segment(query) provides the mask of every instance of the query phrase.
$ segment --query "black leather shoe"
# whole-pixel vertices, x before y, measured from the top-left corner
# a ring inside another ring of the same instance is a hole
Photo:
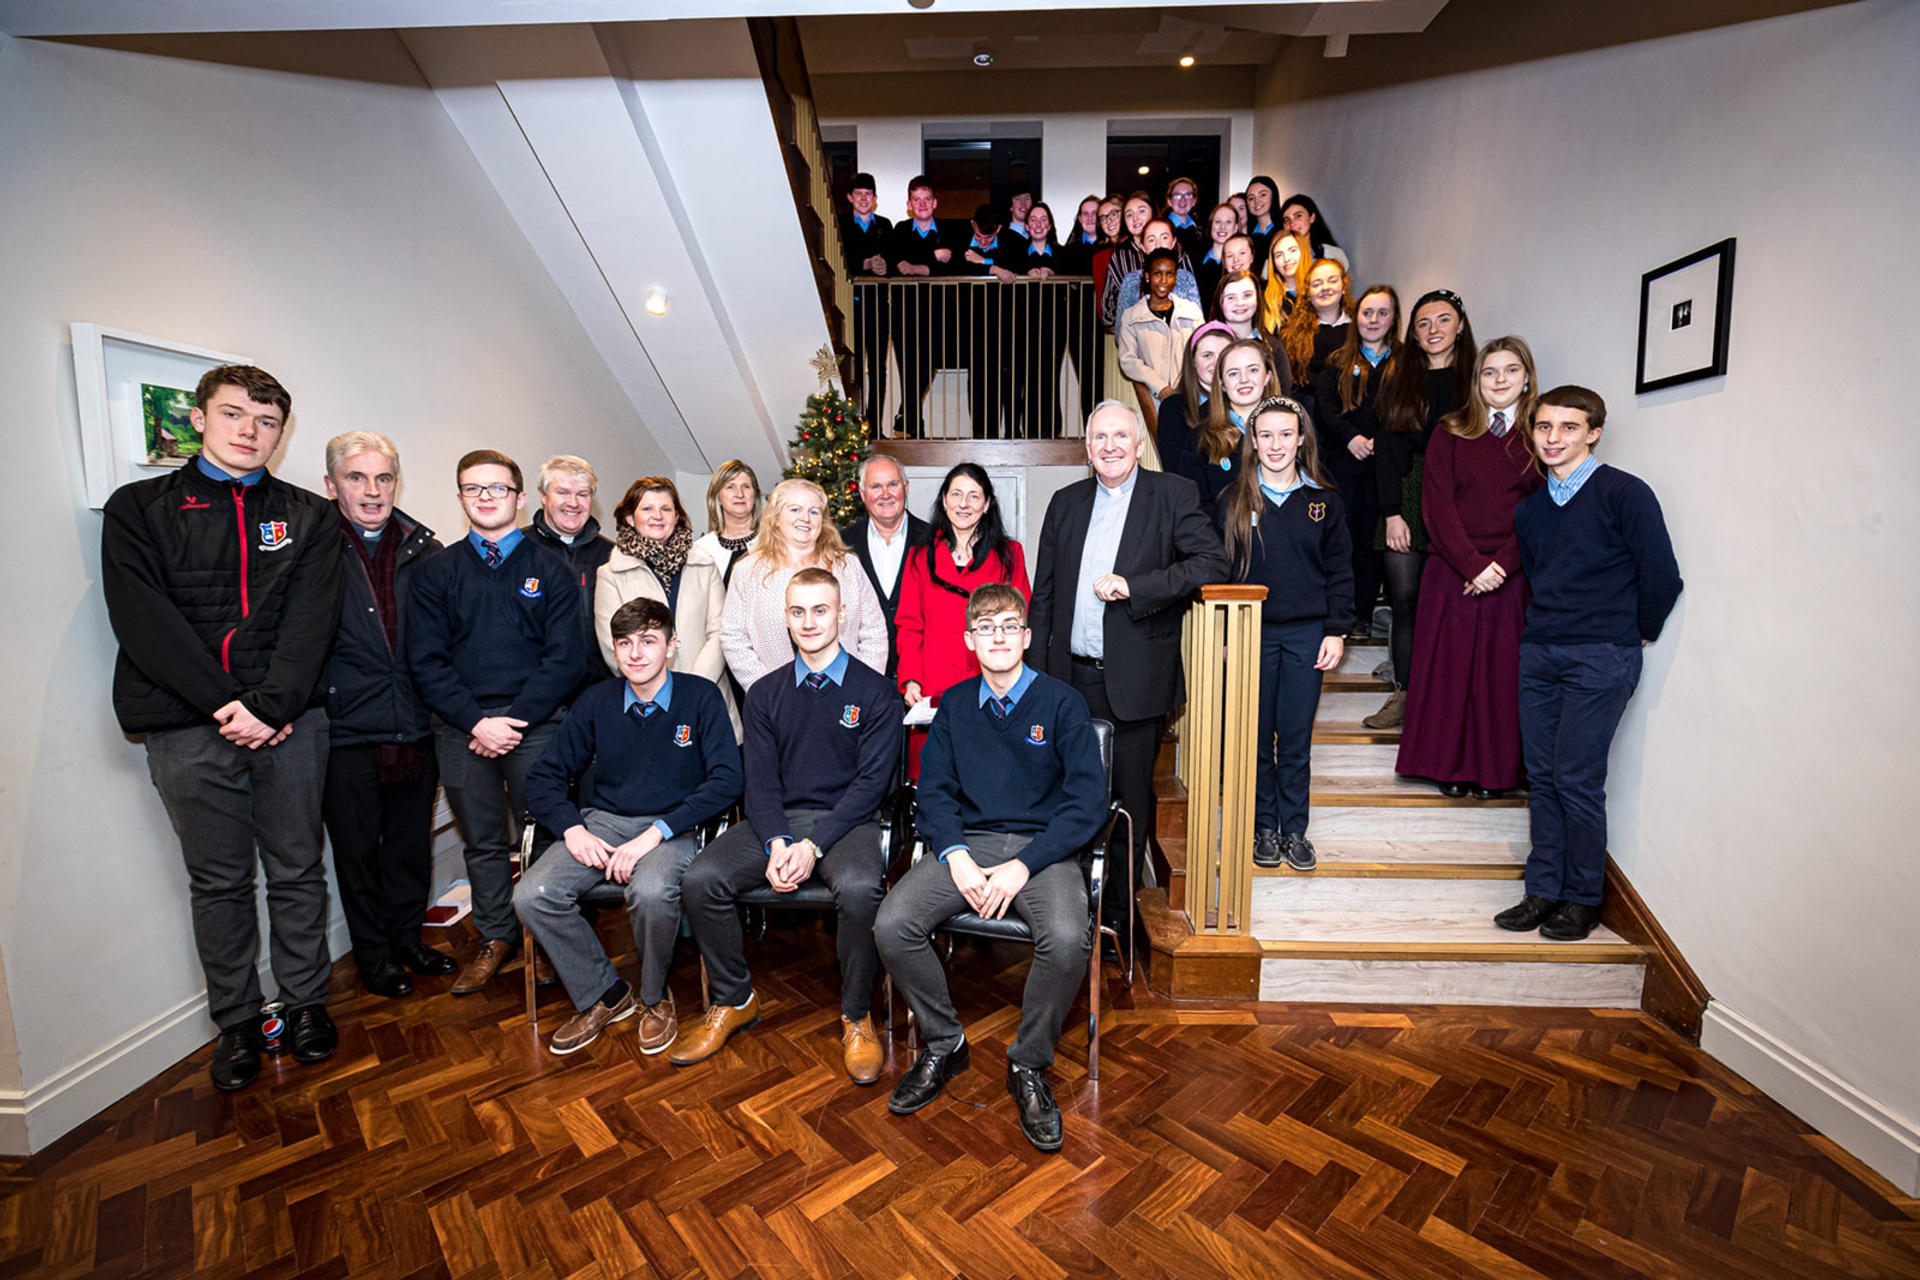
[[[247,1088],[257,1078],[261,1067],[262,1042],[256,1029],[250,1025],[220,1032],[216,1043],[210,1069],[210,1076],[215,1087],[225,1093]]]
[[[363,987],[373,994],[389,998],[398,998],[411,994],[415,988],[403,968],[391,959],[385,959],[360,969],[360,980]]]
[[[1528,894],[1518,904],[1499,913],[1494,918],[1494,923],[1499,927],[1510,931],[1523,932],[1538,929],[1563,904],[1540,896]]]
[[[888,1103],[889,1110],[896,1115],[912,1114],[933,1102],[943,1090],[947,1082],[970,1065],[969,1043],[963,1041],[949,1053],[941,1054],[923,1046],[912,1065],[893,1090]]]
[[[1018,1105],[1020,1125],[1024,1134],[1035,1148],[1044,1152],[1058,1151],[1063,1144],[1063,1123],[1060,1110],[1053,1096],[1044,1071],[1010,1062],[1006,1081],[1008,1089]]]
[[[1276,829],[1262,827],[1256,828],[1252,858],[1256,867],[1271,869],[1279,867],[1284,860],[1281,844],[1281,837]]]
[[[290,1040],[293,1058],[299,1063],[313,1063],[321,1061],[331,1055],[338,1043],[338,1030],[323,1005],[308,1005],[292,1011]]]
[[[1504,791],[1480,787],[1471,788],[1471,793],[1477,800],[1486,801],[1497,799],[1504,795]]]
[[[443,976],[455,973],[459,966],[451,956],[427,946],[416,938],[403,941],[394,948],[394,958],[414,974],[430,976]]]
[[[1467,793],[1468,789],[1465,784],[1456,782],[1440,783],[1440,791],[1442,795],[1451,798],[1463,798]]]
[[[1588,937],[1600,921],[1600,907],[1568,902],[1562,904],[1539,927],[1540,936],[1557,941],[1580,941]]]

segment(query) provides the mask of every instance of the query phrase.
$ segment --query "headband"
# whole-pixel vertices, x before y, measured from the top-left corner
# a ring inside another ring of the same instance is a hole
[[[1262,413],[1276,410],[1291,413],[1304,427],[1312,421],[1306,409],[1296,401],[1286,396],[1265,397],[1253,406],[1246,414],[1244,420],[1250,427]]]
[[[1421,307],[1432,301],[1441,301],[1447,303],[1461,316],[1465,316],[1464,302],[1458,294],[1448,289],[1442,288],[1429,291],[1418,299],[1409,313],[1410,316],[1417,313]]]
[[[1237,337],[1231,326],[1221,321],[1208,321],[1194,330],[1189,339],[1189,350],[1195,349],[1200,338],[1212,332],[1217,332],[1228,336],[1230,340]]]

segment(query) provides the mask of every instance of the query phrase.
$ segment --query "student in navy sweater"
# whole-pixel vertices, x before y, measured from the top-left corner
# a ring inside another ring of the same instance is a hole
[[[1312,730],[1324,673],[1338,667],[1353,618],[1351,547],[1340,496],[1322,473],[1311,415],[1293,399],[1273,396],[1252,407],[1240,449],[1242,465],[1234,487],[1221,500],[1219,518],[1235,581],[1268,588],[1263,606],[1258,704],[1254,863],[1261,867],[1311,871],[1316,867],[1316,852],[1307,838]]]
[[[1016,1099],[1022,1131],[1038,1150],[1053,1151],[1063,1144],[1062,1120],[1046,1078],[1064,1020],[1087,973],[1090,951],[1087,891],[1075,853],[1097,834],[1103,815],[1105,783],[1097,740],[1086,702],[1072,686],[1025,666],[1024,655],[1030,640],[1025,601],[1014,587],[998,582],[978,587],[968,604],[966,643],[977,655],[982,673],[945,690],[922,756],[917,822],[928,851],[897,883],[881,907],[875,933],[882,958],[920,1023],[923,1048],[888,1100],[893,1114],[912,1114],[934,1101],[951,1077],[969,1066],[969,1048],[930,936],[946,919],[970,909],[987,919],[1017,913],[1034,934],[1034,952],[1016,1038],[1008,1051],[1007,1087]]]
[[[1520,647],[1520,729],[1530,788],[1531,851],[1526,865],[1524,900],[1494,917],[1500,927],[1570,942],[1586,938],[1600,918],[1607,851],[1605,785],[1611,741],[1641,673],[1643,647],[1657,640],[1683,586],[1658,500],[1643,480],[1598,462],[1591,453],[1605,425],[1605,401],[1589,388],[1568,385],[1543,394],[1534,408],[1530,443],[1548,475],[1547,485],[1521,501],[1515,515],[1521,562],[1532,591]]]
[[[716,684],[689,672],[673,673],[672,660],[678,645],[671,611],[663,602],[642,596],[616,609],[609,623],[620,677],[599,683],[582,695],[527,778],[528,804],[542,827],[561,833],[513,890],[513,908],[552,961],[578,1012],[551,1036],[550,1051],[567,1055],[591,1045],[606,1027],[637,1012],[634,992],[608,960],[591,921],[578,909],[581,895],[607,880],[622,885],[640,967],[640,1051],[655,1055],[674,1041],[678,1023],[666,979],[679,929],[682,877],[698,852],[694,830],[729,807],[740,796],[742,771],[729,713]],[[593,767],[584,810],[573,803],[572,786]]]
[[[445,793],[466,844],[465,856],[480,947],[452,984],[452,995],[468,995],[482,990],[517,948],[508,851],[523,809],[527,773],[548,743],[585,672],[584,635],[579,622],[579,590],[571,564],[514,527],[527,498],[519,465],[503,454],[483,449],[466,454],[456,468],[459,497],[471,527],[468,536],[424,564],[414,585],[406,649],[415,688],[434,715],[435,752]]]
[[[699,1062],[719,1052],[733,1032],[756,1023],[760,1010],[745,957],[736,898],[762,883],[788,894],[816,875],[832,890],[838,911],[837,950],[841,980],[843,1063],[855,1084],[871,1084],[879,1078],[884,1055],[871,1021],[871,997],[880,969],[872,928],[886,889],[877,815],[899,758],[904,706],[892,680],[848,655],[838,641],[845,612],[838,581],[827,569],[809,568],[798,571],[785,587],[786,622],[798,657],[754,682],[745,705],[746,820],[731,825],[693,865],[684,882],[684,901],[709,977],[710,1001],[705,1020],[682,1040],[670,1060],[677,1066]]]

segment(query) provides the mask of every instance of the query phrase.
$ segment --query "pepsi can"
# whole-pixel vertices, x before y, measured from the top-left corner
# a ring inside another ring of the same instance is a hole
[[[285,1002],[275,1001],[262,1005],[260,1032],[263,1051],[274,1056],[284,1053],[288,1050],[287,1036],[288,1028]]]

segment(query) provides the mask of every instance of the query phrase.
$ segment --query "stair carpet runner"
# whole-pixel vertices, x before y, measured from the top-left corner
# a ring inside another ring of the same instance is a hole
[[[1340,668],[1326,675],[1313,738],[1309,837],[1318,852],[1318,868],[1310,873],[1255,868],[1250,930],[1263,946],[1258,999],[1287,1002],[1544,1005],[1632,1009],[1640,1006],[1646,959],[1641,949],[1603,926],[1581,943],[1554,943],[1535,934],[1503,931],[1492,923],[1493,914],[1519,901],[1529,840],[1525,794],[1486,800],[1446,798],[1431,782],[1401,778],[1393,772],[1400,731],[1367,729],[1360,723],[1393,689],[1370,674],[1386,650],[1378,641],[1349,642]],[[1179,881],[1184,868],[1185,812],[1177,781],[1163,775],[1158,836]]]

